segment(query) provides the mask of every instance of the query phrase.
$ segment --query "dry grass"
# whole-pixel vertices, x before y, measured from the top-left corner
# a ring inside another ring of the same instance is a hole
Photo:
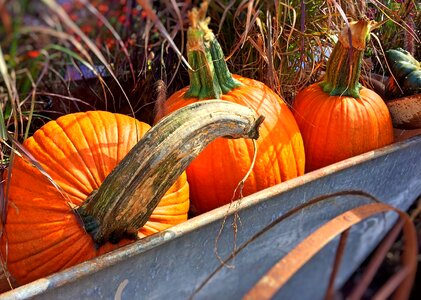
[[[16,138],[22,140],[31,133],[49,117],[54,118],[58,115],[80,110],[103,109],[136,115],[140,119],[150,122],[154,102],[158,95],[156,82],[162,82],[158,87],[166,86],[167,95],[188,84],[187,63],[184,58],[188,10],[200,2],[173,0],[157,1],[139,0],[113,1],[84,0],[56,1],[51,0],[35,1],[21,0],[6,3],[0,2],[0,19],[4,26],[0,30],[2,54],[0,93],[3,105],[4,120],[0,120],[3,130],[13,131]],[[311,83],[320,79],[338,30],[349,19],[365,15],[385,24],[373,36],[367,52],[366,75],[372,72],[382,75],[387,74],[383,56],[384,49],[404,47],[419,57],[421,53],[419,36],[420,16],[415,1],[338,1],[310,1],[294,0],[252,1],[216,0],[210,2],[209,13],[211,24],[225,52],[231,72],[263,81],[291,103],[297,91]]]
[[[347,19],[356,19],[360,16],[367,16],[385,24],[375,33],[367,50],[366,68],[364,72],[386,73],[382,49],[405,47],[419,56],[421,52],[419,37],[412,30],[421,24],[419,11],[415,9],[415,2],[408,1],[401,5],[391,0],[388,6],[383,6],[384,1],[296,1],[254,1],[232,2],[228,4],[222,4],[228,1],[214,1],[209,10],[215,25],[214,30],[219,33],[218,37],[229,58],[231,69],[235,72],[263,81],[284,97],[288,102],[292,102],[296,92],[311,83],[319,80],[332,47],[336,41],[336,34],[343,25]]]

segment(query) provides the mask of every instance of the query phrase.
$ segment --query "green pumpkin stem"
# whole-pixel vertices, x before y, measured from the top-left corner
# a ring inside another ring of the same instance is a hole
[[[126,237],[135,238],[139,229],[145,224],[163,196],[179,177],[193,159],[212,141],[218,137],[227,136],[234,138],[258,138],[258,129],[264,118],[245,106],[220,100],[207,100],[192,104],[178,110],[162,120],[149,130],[110,174],[106,178],[98,190],[92,193],[84,203],[77,211],[84,225],[85,229],[92,237],[97,247],[109,241],[115,243]]]
[[[358,21],[350,23],[350,27],[345,27],[339,34],[339,39],[332,52],[327,63],[325,78],[320,84],[324,92],[328,93],[332,96],[350,96],[356,98],[360,98],[360,90],[362,86],[359,82],[362,61],[367,40],[371,31],[375,26],[375,22],[362,19]]]
[[[233,89],[241,85],[240,81],[235,80],[229,70],[224,58],[224,54],[220,45],[216,39],[214,33],[208,28],[209,20],[206,16],[207,5],[207,1],[204,1],[199,9],[195,8],[189,13],[190,25],[187,35],[187,50],[188,62],[192,68],[189,72],[190,82],[190,86],[185,95],[186,98],[196,97],[200,99],[208,99],[212,98],[219,99],[221,95],[229,92]]]

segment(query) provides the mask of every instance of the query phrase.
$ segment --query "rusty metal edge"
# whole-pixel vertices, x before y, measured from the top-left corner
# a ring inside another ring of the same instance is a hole
[[[194,230],[199,227],[204,226],[235,212],[255,205],[260,202],[291,189],[297,188],[309,182],[345,169],[380,157],[411,146],[421,140],[421,134],[404,141],[400,142],[350,158],[318,170],[306,174],[261,191],[241,199],[239,204],[235,206],[228,204],[188,220],[167,230],[143,239],[98,257],[44,278],[39,279],[25,285],[4,293],[0,295],[0,299],[27,299],[34,296],[42,294],[46,290],[61,286],[116,264],[123,260],[145,252],[169,241],[180,237]]]

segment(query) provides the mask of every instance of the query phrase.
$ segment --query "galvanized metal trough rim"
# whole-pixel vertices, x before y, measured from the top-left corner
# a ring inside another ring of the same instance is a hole
[[[0,295],[0,299],[25,299],[41,294],[48,289],[58,287],[77,280],[83,277],[114,265],[121,261],[133,256],[138,255],[165,243],[171,240],[176,239],[200,227],[208,224],[240,210],[253,206],[258,203],[276,195],[291,189],[299,187],[309,182],[327,175],[333,174],[363,162],[369,161],[409,147],[421,140],[421,135],[385,147],[362,154],[301,176],[282,183],[249,196],[243,198],[234,205],[227,204],[210,212],[200,215],[160,233],[144,238],[138,241],[98,257],[44,278],[42,278],[25,285],[4,293]]]

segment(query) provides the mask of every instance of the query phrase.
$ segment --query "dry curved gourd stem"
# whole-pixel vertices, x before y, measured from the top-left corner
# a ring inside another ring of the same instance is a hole
[[[209,100],[192,104],[176,111],[156,124],[128,154],[104,181],[99,190],[93,193],[77,211],[88,224],[89,230],[98,246],[109,240],[116,242],[126,235],[136,235],[138,229],[145,223],[165,192],[175,181],[197,155],[213,140],[218,137],[227,136],[234,138],[258,138],[258,128],[265,118],[259,117],[249,108],[236,104],[218,100]]]

